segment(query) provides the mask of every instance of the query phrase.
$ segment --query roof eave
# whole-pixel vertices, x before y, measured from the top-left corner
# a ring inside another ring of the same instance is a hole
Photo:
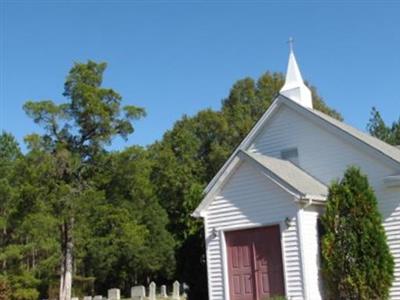
[[[299,198],[299,202],[305,203],[308,204],[322,205],[326,205],[327,200],[327,196],[323,195],[315,195],[307,194]]]

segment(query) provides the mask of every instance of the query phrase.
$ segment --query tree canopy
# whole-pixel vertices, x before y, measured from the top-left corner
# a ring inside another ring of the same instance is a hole
[[[106,64],[89,61],[74,65],[67,76],[64,87],[65,102],[41,101],[29,101],[23,106],[28,115],[45,130],[43,134],[33,134],[26,137],[28,151],[22,154],[11,133],[3,133],[0,137],[0,250],[0,289],[11,290],[12,300],[24,300],[58,296],[60,281],[65,280],[65,269],[70,267],[73,278],[73,294],[78,295],[85,293],[105,293],[106,289],[118,286],[126,295],[131,285],[156,280],[165,281],[177,279],[190,285],[190,299],[207,299],[207,292],[202,222],[189,216],[201,200],[204,187],[269,106],[283,84],[284,78],[280,73],[266,73],[256,80],[245,78],[236,82],[218,110],[205,109],[192,116],[184,116],[158,141],[147,147],[132,146],[120,151],[107,151],[114,136],[128,137],[134,130],[132,122],[145,115],[144,109],[134,106],[122,106],[123,99],[115,90],[101,86]],[[328,107],[313,87],[314,107],[341,120],[340,114]],[[67,256],[73,262],[66,266]]]
[[[173,241],[171,234],[166,230],[167,217],[154,195],[150,180],[151,165],[145,149],[134,147],[118,153],[108,153],[105,147],[111,143],[114,136],[121,136],[125,138],[135,130],[131,122],[145,115],[144,109],[134,106],[121,106],[122,97],[112,89],[102,87],[102,78],[107,64],[90,61],[86,63],[76,63],[71,69],[65,82],[63,94],[67,101],[59,104],[49,100],[39,101],[29,101],[23,106],[26,113],[45,130],[43,134],[33,134],[26,137],[29,151],[23,155],[11,134],[5,133],[0,137],[0,172],[5,175],[0,183],[2,201],[0,211],[2,232],[0,241],[1,253],[0,257],[1,269],[13,300],[36,299],[40,296],[69,299],[72,292],[71,287],[73,276],[76,282],[74,294],[88,293],[95,289],[104,291],[111,284],[127,289],[133,283],[157,276],[168,278],[174,270]]]
[[[397,122],[393,122],[391,126],[386,125],[384,121],[381,116],[380,112],[374,107],[373,107],[371,112],[371,116],[367,128],[370,134],[392,145],[400,145],[400,117]]]

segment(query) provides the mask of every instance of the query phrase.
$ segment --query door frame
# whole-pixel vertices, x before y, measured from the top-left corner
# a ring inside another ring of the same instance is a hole
[[[236,231],[250,229],[255,229],[263,227],[279,226],[280,238],[281,252],[283,268],[283,278],[285,293],[284,297],[287,297],[286,267],[286,263],[284,253],[283,232],[286,228],[286,225],[284,221],[278,222],[271,222],[263,223],[256,225],[241,225],[233,226],[219,230],[219,237],[221,244],[222,269],[223,277],[223,282],[224,286],[223,291],[225,300],[230,300],[229,272],[228,267],[228,262],[226,240],[226,232]]]

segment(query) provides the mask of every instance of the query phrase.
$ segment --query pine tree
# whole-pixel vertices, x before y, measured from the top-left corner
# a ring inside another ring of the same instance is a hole
[[[72,281],[75,249],[74,238],[77,215],[81,210],[78,204],[82,202],[87,195],[93,192],[92,180],[99,167],[97,163],[105,152],[105,147],[111,144],[113,138],[119,136],[126,139],[134,130],[132,122],[144,116],[144,109],[133,105],[122,106],[122,97],[112,89],[102,87],[103,75],[106,68],[106,63],[98,63],[90,61],[86,63],[76,63],[70,71],[65,82],[63,95],[67,98],[66,102],[59,104],[49,100],[35,102],[29,100],[24,106],[24,110],[36,123],[42,126],[45,131],[43,135],[35,134],[27,137],[31,151],[45,152],[52,168],[47,177],[55,181],[52,193],[53,201],[53,215],[57,216],[61,245],[60,281],[59,300],[70,300],[72,291]]]
[[[393,276],[394,261],[388,247],[384,229],[382,225],[382,217],[378,209],[377,200],[373,190],[369,185],[367,177],[356,167],[350,167],[345,173],[342,181],[333,183],[330,187],[326,211],[321,220],[325,232],[322,239],[322,269],[328,295],[327,299],[349,300],[354,299],[360,300],[377,299],[387,299]]]
[[[400,117],[397,122],[393,122],[391,126],[386,125],[386,124],[382,118],[380,113],[374,106],[371,111],[371,116],[367,125],[367,129],[371,135],[376,137],[389,144],[396,145],[400,145]]]

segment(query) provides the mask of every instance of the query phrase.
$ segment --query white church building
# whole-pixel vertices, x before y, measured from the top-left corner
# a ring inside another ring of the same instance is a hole
[[[400,150],[354,128],[313,109],[311,93],[304,83],[292,50],[290,54],[285,84],[272,104],[205,189],[205,197],[192,215],[203,218],[205,227],[209,300],[263,300],[278,293],[289,299],[322,299],[322,286],[319,271],[319,252],[318,217],[323,211],[326,201],[329,184],[334,180],[342,177],[346,168],[352,165],[359,166],[362,172],[368,175],[369,180],[375,191],[383,217],[389,245],[395,260],[395,280],[391,289],[391,299],[400,299]]]

